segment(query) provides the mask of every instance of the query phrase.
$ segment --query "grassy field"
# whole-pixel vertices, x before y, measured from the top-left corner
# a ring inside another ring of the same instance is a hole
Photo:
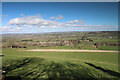
[[[5,71],[5,75],[4,75],[6,80],[10,80],[11,77],[13,79],[11,80],[16,80],[18,77],[18,80],[26,80],[38,80],[42,78],[43,79],[49,79],[53,78],[57,80],[64,78],[72,80],[76,80],[78,78],[89,78],[96,79],[96,80],[100,78],[107,78],[115,80],[117,80],[117,76],[118,77],[120,78],[120,74],[118,71],[118,53],[110,53],[104,52],[106,53],[86,52],[34,52],[18,51],[21,49],[3,49],[3,55],[4,55],[2,59],[3,61],[3,70]],[[24,50],[23,48],[22,50]]]
[[[105,50],[112,50],[119,51],[118,46],[100,46],[100,49]]]
[[[116,31],[99,31],[97,32],[69,32],[51,33],[47,33],[41,34],[43,33],[27,34],[4,34],[2,40],[2,44],[3,50],[2,48],[2,53],[4,56],[0,56],[0,58],[2,57],[2,62],[3,62],[2,66],[4,78],[6,80],[34,80],[49,79],[54,78],[54,80],[61,80],[61,78],[63,78],[71,80],[78,80],[78,78],[82,78],[79,80],[86,80],[86,78],[90,80],[103,80],[107,77],[107,80],[119,80],[116,78],[120,78],[120,73],[118,70],[119,65],[118,64],[118,53],[114,52],[53,52],[46,51],[42,52],[34,52],[26,51],[24,50],[37,49],[67,49],[88,50],[110,50],[119,51],[118,46],[120,45],[118,42],[118,32]],[[50,42],[55,42],[53,43],[48,43]]]

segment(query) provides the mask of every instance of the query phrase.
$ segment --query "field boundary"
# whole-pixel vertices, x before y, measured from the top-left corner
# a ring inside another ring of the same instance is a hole
[[[62,52],[118,52],[120,51],[115,51],[103,50],[81,50],[69,49],[33,49],[31,50],[20,50],[23,51],[35,51],[40,52],[49,51]]]

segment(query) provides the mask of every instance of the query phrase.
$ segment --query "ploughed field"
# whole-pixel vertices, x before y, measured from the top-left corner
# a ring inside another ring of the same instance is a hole
[[[60,52],[50,51],[52,52],[46,51],[39,52],[37,51],[25,51],[26,49],[15,49],[10,48],[6,49],[3,49],[3,50],[2,54],[5,56],[1,56],[2,58],[3,65],[2,66],[3,72],[3,76],[5,80],[17,80],[32,80],[49,79],[53,78],[57,80],[58,80],[62,78],[73,80],[75,80],[79,78],[81,79],[86,78],[90,79],[90,78],[94,80],[95,79],[104,78],[108,78],[111,80],[117,80],[117,78],[120,78],[120,74],[118,71],[118,62],[118,53],[116,52]],[[24,50],[22,51],[20,50]]]

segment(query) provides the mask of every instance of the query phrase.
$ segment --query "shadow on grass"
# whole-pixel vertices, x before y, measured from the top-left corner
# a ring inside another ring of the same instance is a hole
[[[12,62],[6,65],[4,65],[3,64],[2,69],[4,72],[2,73],[4,76],[9,72],[18,68],[22,67],[31,61],[29,60],[31,59],[26,58],[25,59],[16,61],[12,61]]]
[[[91,70],[88,68],[82,65],[79,65],[67,62],[65,63],[58,63],[50,61],[47,61],[43,59],[39,58],[38,59],[36,58],[31,58],[29,59],[28,58],[24,59],[22,62],[19,63],[20,62],[17,62],[16,65],[17,63],[16,67],[14,63],[14,67],[13,65],[7,67],[3,67],[5,71],[10,72],[9,74],[11,74],[6,76],[5,76],[4,80],[52,80],[50,79],[55,80],[98,80],[97,77],[91,74]],[[102,80],[106,80],[106,79],[100,79]],[[18,63],[20,64],[18,66]],[[29,63],[28,64],[28,65],[25,64]],[[110,80],[108,78],[107,80]],[[36,63],[35,65],[33,64]],[[103,78],[105,77],[100,77]],[[8,74],[7,72],[6,74]],[[20,68],[21,67],[23,68]],[[16,75],[18,76],[15,76]]]
[[[116,72],[111,70],[105,69],[99,66],[95,66],[94,64],[85,62],[87,64],[97,69],[109,74],[110,75],[120,78],[120,73]]]
[[[0,57],[3,57],[5,55],[0,55]]]

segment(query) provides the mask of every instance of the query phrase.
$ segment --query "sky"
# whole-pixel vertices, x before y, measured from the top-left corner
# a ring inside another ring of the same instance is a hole
[[[116,2],[3,2],[2,5],[2,25],[0,28],[0,30],[4,33],[31,33],[56,32],[75,31],[117,31],[118,29],[118,3]]]

